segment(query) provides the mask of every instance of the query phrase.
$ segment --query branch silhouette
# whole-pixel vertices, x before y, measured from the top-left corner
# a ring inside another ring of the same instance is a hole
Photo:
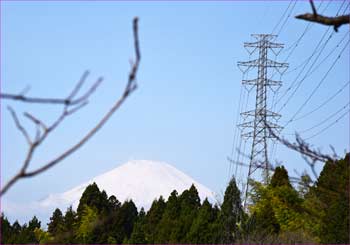
[[[318,14],[314,5],[313,0],[309,0],[312,8],[313,13],[308,13],[295,16],[295,18],[317,23],[325,25],[332,26],[336,32],[338,32],[338,28],[342,25],[346,24],[350,24],[350,15],[345,15],[333,17],[329,17],[321,15]]]
[[[63,111],[57,119],[49,127],[39,119],[29,113],[25,112],[23,115],[36,125],[36,135],[34,139],[30,138],[27,132],[20,122],[15,111],[10,107],[8,107],[9,110],[17,128],[24,136],[29,146],[25,159],[21,168],[4,186],[0,192],[0,196],[4,195],[18,180],[35,176],[49,169],[57,164],[76,151],[81,147],[98,132],[118,109],[123,104],[130,94],[136,90],[137,88],[136,78],[141,58],[139,43],[138,28],[138,19],[136,16],[133,20],[133,31],[135,58],[135,62],[133,63],[129,73],[127,82],[122,94],[115,102],[112,106],[93,128],[89,131],[73,145],[65,151],[35,170],[27,171],[35,151],[54,129],[56,129],[65,118],[75,113],[84,106],[88,104],[88,98],[96,89],[103,80],[99,78],[82,97],[75,98],[80,89],[88,76],[88,72],[85,72],[80,80],[67,98],[63,99],[26,97],[20,94],[19,95],[1,94],[1,98],[4,99],[17,100],[22,102],[31,103],[60,104],[64,105]]]

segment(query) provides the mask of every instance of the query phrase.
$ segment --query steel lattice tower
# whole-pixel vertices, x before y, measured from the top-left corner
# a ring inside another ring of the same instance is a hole
[[[241,112],[244,122],[238,125],[242,130],[241,137],[247,139],[252,139],[251,151],[249,157],[249,167],[245,192],[244,206],[246,207],[249,185],[248,183],[249,179],[254,179],[252,175],[256,176],[259,169],[264,182],[264,183],[268,183],[269,179],[269,171],[271,168],[268,157],[268,139],[272,137],[267,126],[273,130],[278,130],[282,128],[276,123],[280,116],[280,115],[272,111],[267,109],[268,89],[275,93],[273,88],[280,87],[283,83],[280,81],[274,81],[268,78],[268,74],[269,68],[274,68],[281,74],[288,68],[288,64],[274,61],[268,58],[268,50],[272,51],[277,55],[283,47],[283,44],[271,42],[277,36],[268,34],[253,34],[252,37],[256,38],[257,42],[248,42],[244,43],[244,46],[251,55],[256,51],[258,51],[258,59],[238,63],[239,68],[244,72],[253,68],[257,68],[257,78],[250,80],[242,80],[243,86],[255,86],[256,88],[255,109]],[[252,49],[251,53],[248,49]],[[245,71],[241,69],[245,67]],[[248,128],[250,131],[246,132]]]

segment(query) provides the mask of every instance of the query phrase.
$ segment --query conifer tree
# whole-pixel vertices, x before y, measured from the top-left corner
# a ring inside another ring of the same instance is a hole
[[[52,236],[56,236],[60,233],[62,232],[63,228],[63,216],[61,210],[58,208],[57,207],[50,218],[50,222],[48,224],[48,231]]]
[[[215,243],[214,236],[215,238],[215,234],[213,234],[213,224],[217,217],[217,213],[209,202],[207,198],[206,198],[203,203],[199,210],[197,217],[195,218],[189,231],[187,234],[186,239],[186,243],[197,244],[208,244]]]
[[[62,234],[60,237],[60,241],[67,244],[74,243],[74,238],[77,226],[77,215],[75,211],[73,209],[71,205],[70,207],[68,207],[65,214],[63,218],[63,227]]]
[[[156,236],[155,243],[167,243],[170,241],[170,237],[175,226],[180,213],[180,204],[177,192],[175,189],[170,195],[166,204],[166,206],[160,222],[158,226],[157,234]]]
[[[95,208],[85,205],[82,211],[81,212],[81,217],[77,231],[76,235],[77,237],[77,242],[86,244],[89,243],[94,243],[95,241],[93,234],[93,232],[95,228],[98,224],[98,214]]]
[[[180,207],[179,211],[179,215],[173,228],[171,233],[169,243],[187,243],[186,236],[190,229],[193,221],[196,218],[198,210],[200,206],[200,199],[196,187],[192,184],[190,188],[184,191],[179,197],[179,203]]]
[[[116,239],[117,243],[121,243],[124,241],[128,241],[130,238],[131,234],[133,230],[134,223],[137,218],[138,213],[135,205],[133,201],[131,200],[126,200],[122,205],[116,214],[113,221],[112,226],[111,235]]]
[[[158,200],[154,200],[149,211],[147,212],[146,217],[146,224],[144,228],[145,230],[146,241],[149,243],[155,243],[157,232],[159,228],[159,224],[161,220],[166,206],[166,202],[162,196],[160,196]]]
[[[317,203],[315,208],[321,211],[319,235],[322,243],[350,243],[349,236],[349,215],[350,205],[349,194],[350,190],[349,186],[350,176],[350,167],[349,152],[345,157],[345,158],[335,162],[327,162],[324,167],[318,179],[314,190],[319,202]]]
[[[217,221],[221,232],[220,243],[233,243],[239,238],[240,234],[239,226],[241,222],[244,215],[243,209],[240,196],[240,192],[236,184],[234,176],[230,181],[226,189],[223,203],[222,203],[218,219]]]
[[[144,230],[146,223],[146,216],[145,212],[143,208],[141,208],[134,225],[132,234],[131,235],[128,243],[131,244],[145,244],[147,243],[145,233],[145,228]]]
[[[2,213],[0,217],[1,225],[1,230],[0,243],[3,244],[7,244],[12,242],[11,239],[13,234],[12,227],[6,216]]]

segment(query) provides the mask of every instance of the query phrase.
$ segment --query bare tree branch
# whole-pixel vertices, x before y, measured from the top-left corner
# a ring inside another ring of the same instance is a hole
[[[83,95],[75,99],[72,98],[80,91],[80,90],[82,86],[85,82],[90,72],[86,71],[85,71],[79,81],[73,89],[69,96],[65,98],[48,98],[30,97],[24,96],[23,93],[17,94],[5,93],[1,93],[0,96],[1,99],[5,99],[12,100],[29,103],[50,104],[76,105],[84,101],[93,93],[94,93],[98,86],[102,83],[103,79],[104,78],[99,78]]]
[[[296,142],[291,142],[288,140],[284,138],[277,135],[271,127],[265,123],[267,128],[272,136],[283,145],[301,154],[301,155],[310,167],[312,172],[316,179],[318,178],[315,167],[317,162],[336,162],[339,157],[337,155],[332,147],[331,148],[333,151],[333,155],[326,154],[322,153],[319,149],[315,149],[308,143],[304,140],[297,134],[296,135]]]
[[[33,144],[32,143],[32,142],[28,133],[26,130],[21,124],[18,118],[16,113],[13,109],[13,108],[9,106],[7,107],[10,112],[11,115],[14,121],[16,126],[21,133],[22,133],[26,140],[29,145]]]
[[[350,15],[345,15],[333,17],[329,17],[321,15],[318,14],[312,0],[310,0],[310,2],[313,12],[312,14],[308,13],[295,16],[295,18],[317,23],[325,25],[333,26],[335,31],[337,32],[339,27],[344,24],[349,24],[350,22]]]
[[[110,109],[88,133],[76,143],[65,151],[50,161],[44,164],[40,167],[32,171],[26,171],[31,161],[33,155],[36,149],[46,138],[67,116],[71,115],[87,104],[87,98],[95,89],[100,82],[96,82],[86,94],[89,94],[87,96],[83,96],[75,100],[73,98],[78,92],[86,78],[87,74],[85,72],[82,78],[72,92],[67,98],[69,102],[67,103],[59,103],[65,105],[62,113],[52,125],[48,127],[40,120],[28,113],[24,115],[31,120],[36,125],[41,127],[43,131],[42,135],[39,135],[34,142],[30,144],[26,158],[20,171],[7,182],[0,192],[0,196],[6,193],[11,186],[17,181],[22,178],[27,178],[35,176],[47,170],[63,160],[76,151],[82,146],[98,132],[125,101],[130,94],[137,88],[136,77],[141,57],[140,52],[138,32],[138,19],[136,16],[133,21],[134,48],[135,50],[135,60],[129,73],[127,84],[121,96]],[[12,110],[17,127],[22,131],[19,122],[13,110]],[[38,100],[47,102],[33,102],[36,103],[50,103],[50,99],[46,100],[40,99]],[[26,99],[18,99],[24,102],[32,102],[34,101],[29,101]],[[72,110],[68,107],[73,105],[77,105]],[[97,80],[102,82],[102,79]]]

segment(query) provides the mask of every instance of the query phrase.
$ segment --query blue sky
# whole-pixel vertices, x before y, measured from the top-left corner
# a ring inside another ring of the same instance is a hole
[[[120,95],[125,84],[130,66],[129,60],[134,56],[131,23],[134,15],[140,18],[139,30],[142,59],[138,77],[138,88],[102,130],[79,151],[42,175],[17,182],[4,198],[17,203],[24,203],[40,199],[51,193],[62,192],[131,159],[158,160],[168,162],[218,193],[223,193],[230,174],[227,158],[231,153],[241,88],[242,73],[237,67],[237,62],[249,60],[249,56],[243,46],[244,42],[255,41],[249,34],[279,32],[277,42],[284,43],[287,50],[279,55],[276,60],[284,61],[295,43],[307,27],[307,22],[295,19],[294,15],[310,11],[309,2],[297,2],[291,12],[279,22],[290,1],[270,2],[251,1],[191,2],[113,2],[76,2],[58,1],[47,2],[1,1],[1,91],[18,93],[30,84],[31,88],[27,94],[33,96],[62,97],[66,96],[86,69],[91,71],[88,82],[93,83],[100,75],[106,79],[92,97],[88,106],[67,120],[54,132],[37,153],[30,168],[34,169],[75,143],[78,138],[90,129]],[[287,61],[291,72],[282,76],[283,84],[280,95],[296,80],[297,84],[307,71],[309,66],[298,76],[304,61],[310,56],[323,35],[329,40],[322,50],[316,64],[317,69],[304,80],[295,94],[281,112],[281,125],[290,119],[303,103],[319,82],[323,81],[315,94],[298,115],[302,115],[315,108],[349,81],[349,26],[342,26],[337,34],[326,26],[311,24]],[[53,106],[33,105],[1,101],[1,181],[2,185],[19,169],[25,155],[26,143],[15,127],[6,108],[9,104],[20,114],[27,110],[49,123],[57,116],[61,108]],[[288,125],[282,132],[285,137],[293,139],[292,133],[310,128],[346,105],[349,100],[349,84],[337,97],[318,111]],[[349,114],[332,127],[308,141],[329,153],[329,145],[333,145],[340,155],[349,150]],[[280,146],[272,157],[284,163],[293,175],[293,168],[300,172],[309,168],[299,155]],[[338,1],[317,1],[316,6],[328,16],[350,11],[348,2]],[[334,121],[339,115],[302,135],[309,137]],[[34,132],[34,126],[22,119],[24,125]],[[336,59],[334,67],[323,80],[324,75]],[[280,109],[288,95],[275,107]],[[252,105],[254,96],[250,96],[248,107]],[[250,78],[254,78],[254,72],[249,72]]]

